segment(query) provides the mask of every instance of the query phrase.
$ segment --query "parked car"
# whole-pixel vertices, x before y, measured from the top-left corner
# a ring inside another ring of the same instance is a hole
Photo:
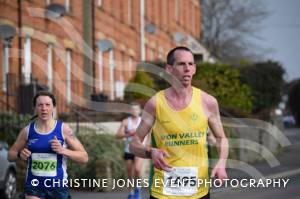
[[[285,128],[289,128],[295,126],[296,122],[294,117],[291,115],[287,115],[285,116],[284,116],[282,120]]]
[[[16,174],[16,164],[7,160],[8,147],[7,143],[0,141],[0,198],[11,199],[13,199],[15,197],[16,193],[16,187],[17,183]]]

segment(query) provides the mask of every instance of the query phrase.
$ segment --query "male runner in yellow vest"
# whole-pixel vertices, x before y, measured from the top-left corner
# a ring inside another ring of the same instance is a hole
[[[150,198],[168,199],[199,198],[205,199],[209,198],[209,187],[200,182],[209,181],[208,170],[207,144],[206,139],[209,128],[217,140],[217,145],[219,152],[219,159],[216,164],[211,173],[211,177],[215,177],[221,180],[228,178],[225,168],[226,161],[228,154],[228,142],[224,133],[220,118],[218,104],[215,98],[201,90],[191,85],[193,75],[195,74],[196,68],[193,54],[190,49],[181,46],[173,49],[167,54],[167,61],[166,70],[172,77],[171,87],[159,92],[146,103],[142,116],[142,120],[137,130],[137,136],[131,144],[130,147],[131,152],[138,156],[145,158],[151,158],[155,168],[152,168],[150,183]],[[152,131],[152,148],[147,148],[142,143],[144,137]]]

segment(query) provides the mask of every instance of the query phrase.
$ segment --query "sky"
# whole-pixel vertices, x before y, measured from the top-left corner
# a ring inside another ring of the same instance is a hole
[[[300,0],[262,0],[270,14],[262,23],[263,26],[261,31],[257,34],[262,38],[261,44],[263,47],[273,49],[265,57],[278,62],[282,64],[285,69],[287,73],[285,77],[288,81],[295,79],[300,79]]]

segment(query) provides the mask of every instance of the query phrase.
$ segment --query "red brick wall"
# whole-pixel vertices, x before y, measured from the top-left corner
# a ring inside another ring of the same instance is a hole
[[[53,91],[62,102],[58,108],[60,112],[68,111],[64,103],[65,86],[64,85],[66,77],[65,54],[66,47],[65,40],[73,41],[74,47],[72,51],[72,87],[73,95],[79,96],[83,96],[83,62],[82,40],[83,36],[83,3],[87,3],[87,1],[79,0],[70,0],[70,13],[59,20],[52,21],[47,19],[34,17],[30,16],[28,9],[33,8],[45,9],[46,5],[46,1],[40,0],[22,0],[22,25],[34,29],[31,39],[32,58],[32,76],[47,85],[47,75],[43,70],[47,71],[47,48],[48,44],[46,33],[56,38],[53,48],[53,77],[54,79],[59,77],[62,82],[53,80],[55,83]],[[132,58],[134,70],[141,57],[140,42],[140,0],[102,0],[102,7],[97,7],[97,1],[95,0],[95,40],[104,39],[111,39],[114,43],[114,50],[115,68],[114,79],[119,80],[122,75],[124,82],[128,82],[131,77],[130,75],[128,59]],[[150,34],[145,31],[146,47],[146,61],[154,61],[160,59],[164,59],[168,50],[176,45],[173,40],[172,35],[175,32],[182,32],[191,35],[198,39],[200,35],[200,6],[197,0],[178,0],[179,20],[176,20],[175,5],[176,0],[145,0],[145,25],[152,23],[156,25],[156,34]],[[4,21],[8,21],[17,27],[17,0],[1,1],[0,8],[0,24]],[[109,79],[108,56],[108,52],[103,53],[104,65],[103,72],[104,88],[104,92],[109,95],[110,91]],[[19,68],[17,56],[10,58],[10,72],[18,76]],[[95,77],[99,79],[98,62],[98,54],[96,53],[96,60]],[[12,42],[12,49],[18,49],[18,40],[16,36]],[[59,3],[64,6],[64,0],[51,0],[51,3]],[[2,66],[2,44],[0,51],[0,62]],[[6,99],[1,90],[0,92],[1,101]],[[128,3],[131,2],[131,13],[128,13]],[[131,21],[127,20],[129,15],[131,15]],[[22,40],[22,49],[24,45],[24,37]],[[12,98],[11,104],[16,103]],[[196,21],[190,19],[194,17]],[[98,87],[95,91],[99,91]]]

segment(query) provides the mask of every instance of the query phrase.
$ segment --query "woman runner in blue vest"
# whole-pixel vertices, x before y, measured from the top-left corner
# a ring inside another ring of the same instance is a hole
[[[86,163],[88,160],[88,155],[83,146],[73,133],[70,127],[66,124],[53,118],[54,110],[56,105],[56,101],[54,95],[46,91],[41,91],[36,94],[33,99],[33,104],[37,115],[37,119],[21,130],[17,139],[8,152],[8,160],[13,161],[19,159],[27,161],[27,169],[24,194],[26,199],[66,199],[71,198],[67,188],[67,176],[66,159],[68,158],[80,163]]]

